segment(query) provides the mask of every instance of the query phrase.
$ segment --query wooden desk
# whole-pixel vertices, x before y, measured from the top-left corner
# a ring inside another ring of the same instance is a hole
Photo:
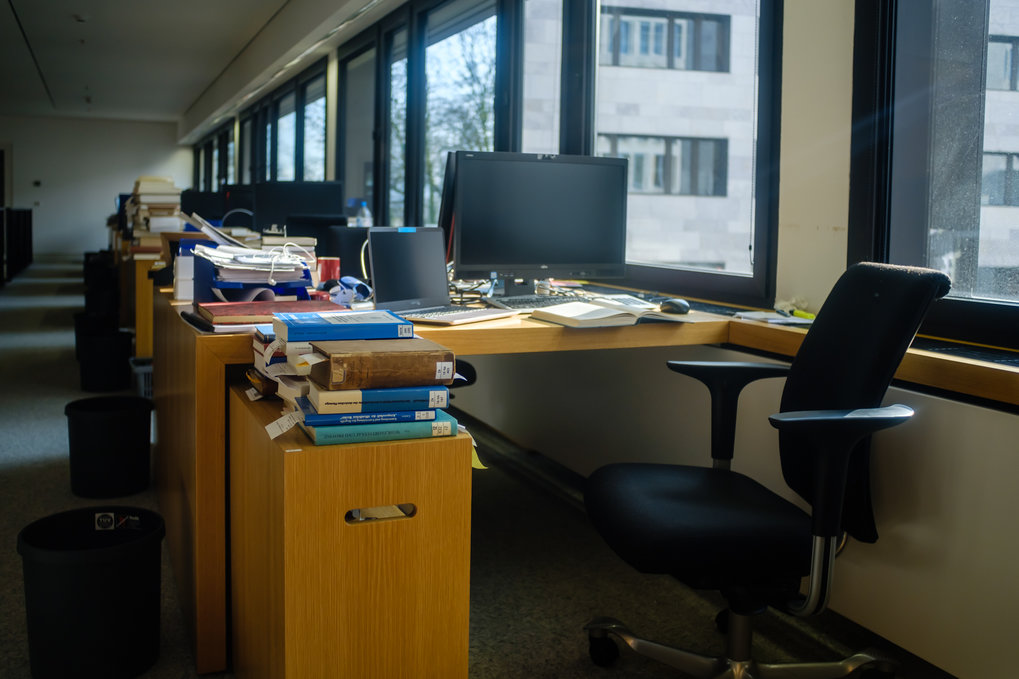
[[[263,427],[279,416],[279,402],[251,402],[237,385],[230,390],[230,549],[233,634],[233,674],[239,678],[336,677],[466,679],[468,667],[471,491],[471,439],[465,434],[449,437],[350,445],[315,446],[296,428],[272,441]],[[365,521],[347,520],[349,510],[396,504],[415,506],[410,516]]]
[[[227,525],[226,516],[227,420],[227,366],[252,364],[251,334],[203,334],[181,319],[168,295],[160,293],[155,300],[155,343],[153,391],[157,416],[156,481],[161,511],[167,526],[167,539],[185,620],[190,628],[198,673],[221,671],[227,668]],[[702,323],[652,324],[622,328],[571,329],[518,316],[481,323],[452,327],[417,327],[418,334],[451,348],[457,356],[722,343],[728,339],[728,319],[720,317]]]
[[[191,631],[197,671],[203,673],[227,669],[227,572],[226,479],[227,367],[252,363],[251,337],[247,334],[202,334],[178,317],[167,294],[158,294],[155,306],[155,353],[153,379],[157,418],[156,476],[161,508],[166,523],[168,547],[174,566],[182,609]],[[419,334],[451,348],[458,356],[706,344],[726,344],[793,356],[803,338],[804,330],[725,318],[697,324],[652,324],[620,328],[572,329],[518,317],[453,327],[417,327]],[[950,358],[910,349],[895,377],[915,383],[1019,406],[1019,369]]]

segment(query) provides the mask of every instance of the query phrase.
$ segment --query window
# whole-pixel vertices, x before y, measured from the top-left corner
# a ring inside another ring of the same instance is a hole
[[[1013,331],[1019,321],[1019,199],[1016,184],[1019,156],[1019,92],[1015,91],[1014,41],[1006,35],[1019,35],[1019,19],[1004,0],[938,0],[920,5],[857,6],[857,25],[869,28],[856,33],[858,60],[854,90],[854,162],[851,173],[850,262],[868,259],[934,267],[948,273],[954,282],[949,297],[933,306],[923,333],[1019,349],[1019,335]],[[877,35],[887,35],[887,42],[878,42]]]
[[[404,226],[406,217],[407,119],[408,57],[407,48],[407,29],[400,29],[388,35],[387,48],[389,107],[387,144],[388,154],[387,206],[388,224],[394,226]]]
[[[302,181],[324,181],[326,177],[326,81],[324,74],[314,78],[303,87],[303,136]]]
[[[219,128],[196,145],[194,155],[195,161],[193,185],[196,190],[205,191],[218,191],[224,183],[231,183],[233,176],[234,151],[233,130],[232,122]]]
[[[495,114],[496,21],[494,0],[453,0],[427,13],[425,64],[425,121],[422,224],[433,225],[437,223],[447,152],[458,150],[494,151]]]
[[[769,102],[773,61],[770,3],[719,2],[711,4],[720,14],[705,15],[690,11],[699,5],[688,0],[669,0],[661,10],[606,6],[602,9],[596,108],[596,153],[629,159],[627,260],[643,288],[689,290],[695,281],[709,289],[703,294],[718,298],[718,271],[734,275],[725,284],[741,287],[760,303],[769,296],[768,263],[772,251],[766,236],[774,226],[769,190],[770,171],[760,163],[775,162],[768,150],[775,118],[762,101]],[[629,66],[656,69],[637,77]]]
[[[563,16],[563,0],[524,0],[524,28],[522,102],[522,131],[520,150],[524,152],[553,153],[559,150],[559,127],[561,91]]]
[[[729,46],[730,16],[678,11],[699,3],[671,0],[667,5],[669,9],[653,10],[634,7],[602,6],[599,58],[601,65],[725,72],[729,70]],[[746,10],[739,7],[739,3],[727,2],[717,6],[732,9],[734,15],[747,15]]]
[[[276,181],[291,181],[296,179],[296,136],[297,128],[296,93],[287,93],[276,102],[276,112],[275,177]]]
[[[340,72],[341,91],[340,100],[343,104],[342,131],[338,156],[342,163],[342,178],[345,197],[356,204],[363,200],[368,206],[374,206],[374,151],[373,134],[374,128],[376,50],[372,45],[366,49],[359,47],[350,54],[341,59]]]

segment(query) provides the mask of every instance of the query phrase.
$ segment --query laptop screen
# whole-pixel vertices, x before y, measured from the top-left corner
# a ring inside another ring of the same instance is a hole
[[[377,227],[369,229],[368,244],[372,284],[374,291],[376,308],[402,311],[449,304],[449,292],[442,230],[435,228],[411,228]]]

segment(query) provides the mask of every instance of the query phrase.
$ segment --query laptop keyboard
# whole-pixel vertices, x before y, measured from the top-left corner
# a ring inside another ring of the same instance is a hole
[[[526,313],[538,308],[543,308],[554,305],[577,301],[585,301],[591,298],[587,295],[562,294],[550,295],[528,294],[521,295],[485,298],[485,302],[494,307],[519,311]]]
[[[409,320],[416,321],[450,324],[484,320],[512,315],[516,312],[504,309],[490,308],[476,308],[451,305],[445,307],[431,308],[426,311],[410,311],[397,313]]]

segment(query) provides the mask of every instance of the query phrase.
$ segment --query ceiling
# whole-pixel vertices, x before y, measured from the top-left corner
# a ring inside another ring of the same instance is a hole
[[[5,0],[0,8],[0,115],[89,117],[127,120],[178,121],[289,0]]]

